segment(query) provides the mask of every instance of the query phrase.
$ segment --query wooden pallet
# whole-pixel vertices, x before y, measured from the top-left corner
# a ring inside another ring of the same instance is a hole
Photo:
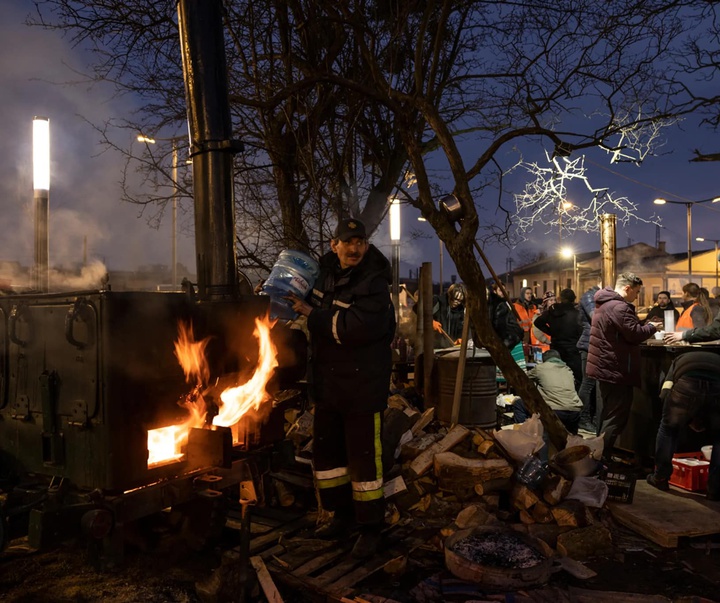
[[[383,535],[383,550],[368,560],[355,560],[350,553],[356,539],[355,535],[341,541],[318,540],[313,537],[315,516],[309,515],[253,537],[250,543],[250,554],[260,557],[275,580],[295,589],[312,592],[325,598],[338,600],[352,595],[361,582],[384,567],[388,562],[402,555],[407,555],[428,540],[437,530],[417,530],[412,524],[387,528]]]
[[[720,502],[707,502],[704,496],[695,495],[672,488],[666,492],[661,491],[644,482],[637,481],[632,505],[614,502],[608,503],[612,516],[621,524],[663,547],[676,548],[680,537],[696,537],[720,533]]]

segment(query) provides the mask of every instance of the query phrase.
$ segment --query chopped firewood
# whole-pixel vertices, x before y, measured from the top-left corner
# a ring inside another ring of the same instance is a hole
[[[292,506],[295,502],[295,497],[294,495],[285,483],[276,479],[272,479],[273,483],[277,497],[279,503],[281,507],[288,507]]]
[[[440,535],[444,538],[446,538],[455,533],[458,529],[459,528],[452,524],[450,525],[445,527],[440,530]]]
[[[478,505],[469,505],[462,510],[457,516],[454,523],[461,529],[485,525],[490,517],[490,513]]]
[[[437,479],[437,486],[442,490],[453,491],[459,488],[472,489],[476,483],[509,477],[513,474],[513,468],[503,459],[490,460],[484,459],[468,459],[451,452],[442,452],[434,455],[434,472]]]
[[[399,522],[401,517],[400,512],[398,508],[395,504],[389,503],[386,507],[385,518],[385,522],[390,525],[394,525]]]
[[[572,481],[558,475],[554,475],[549,477],[543,489],[543,498],[545,502],[552,506],[556,505],[563,501],[569,492],[572,485]]]
[[[414,460],[424,451],[437,442],[443,437],[439,434],[427,434],[423,433],[415,437],[410,441],[402,445],[400,452],[400,459],[404,462]]]
[[[414,424],[412,428],[413,435],[416,435],[428,425],[434,418],[435,412],[435,407],[427,408],[420,417]]]
[[[559,535],[572,530],[572,528],[567,526],[559,526],[553,522],[549,524],[535,524],[531,526],[528,526],[528,533],[534,537],[542,540],[547,543],[552,547],[556,547],[557,543],[557,539]]]
[[[611,535],[608,529],[601,525],[593,525],[588,527],[572,530],[566,533],[559,535],[557,541],[557,548],[558,552],[565,556],[578,560],[583,560],[595,556],[606,554],[612,552],[613,548]]]
[[[536,522],[535,521],[532,516],[528,511],[522,510],[519,513],[519,518],[522,523],[526,525],[534,524]]]
[[[444,438],[420,454],[410,465],[410,471],[418,476],[423,475],[432,466],[435,455],[449,450],[459,443],[469,435],[469,430],[461,425],[455,425],[447,434]]]
[[[579,561],[576,560],[569,557],[558,557],[557,561],[561,568],[574,577],[583,580],[597,576],[597,573],[589,568]]]
[[[402,395],[398,394],[394,394],[389,396],[387,402],[388,407],[398,409],[404,411],[407,409],[412,410],[410,403]]]
[[[477,446],[477,451],[482,455],[487,455],[492,452],[494,452],[495,442],[491,440],[485,440]]]
[[[528,510],[534,505],[539,502],[538,496],[531,490],[525,486],[517,484],[516,485],[511,492],[510,499],[511,505],[516,509],[521,511],[524,510]]]
[[[283,600],[274,583],[266,567],[264,562],[260,556],[251,556],[250,561],[251,565],[256,573],[258,581],[262,589],[268,603],[282,603]]]
[[[531,514],[535,522],[543,524],[551,523],[555,520],[549,507],[541,501],[533,506]]]
[[[474,489],[475,493],[480,497],[492,492],[503,491],[509,490],[512,485],[512,481],[510,477],[506,478],[501,478],[486,480],[486,481],[475,484]],[[487,459],[490,460],[505,460],[503,459]]]
[[[592,516],[584,504],[576,500],[564,500],[561,504],[552,508],[552,513],[558,525],[564,526],[581,527],[585,527],[593,523]]]
[[[424,512],[428,509],[432,501],[432,495],[428,494],[420,499],[416,504],[409,508],[409,510],[416,510]]]
[[[485,437],[479,433],[474,433],[472,440],[473,445],[478,446],[484,442],[487,441]]]
[[[401,474],[398,476],[385,482],[383,486],[384,496],[387,500],[388,499],[408,489],[403,478]]]

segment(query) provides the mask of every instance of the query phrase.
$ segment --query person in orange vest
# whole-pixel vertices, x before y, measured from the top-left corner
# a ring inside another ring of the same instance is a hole
[[[700,287],[695,283],[687,283],[683,288],[683,300],[682,305],[684,309],[679,318],[676,325],[676,329],[681,330],[704,327],[710,323],[713,317],[707,296],[702,293]]]
[[[537,306],[534,302],[532,289],[529,287],[523,287],[520,291],[520,295],[513,303],[519,317],[519,323],[524,332],[523,343],[527,345],[531,344],[531,339],[532,323],[537,311]]]

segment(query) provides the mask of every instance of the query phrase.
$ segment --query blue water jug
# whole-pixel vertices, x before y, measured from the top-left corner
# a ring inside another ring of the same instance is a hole
[[[268,277],[261,289],[260,294],[271,297],[270,310],[271,318],[277,318],[283,320],[290,320],[297,317],[297,313],[292,308],[292,304],[285,298],[288,294],[293,294],[300,298],[305,298],[312,288],[319,274],[319,266],[316,260],[304,253],[296,250],[286,250],[281,252]]]

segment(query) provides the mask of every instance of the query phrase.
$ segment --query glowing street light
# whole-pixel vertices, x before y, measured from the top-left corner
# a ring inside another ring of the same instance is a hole
[[[687,237],[688,259],[688,270],[689,282],[692,282],[692,206],[698,204],[710,202],[715,203],[720,201],[720,197],[715,197],[696,201],[676,201],[659,198],[654,199],[653,203],[657,205],[673,204],[686,206],[687,216]]]
[[[718,256],[718,245],[720,240],[716,239],[707,239],[703,237],[696,237],[695,241],[702,242],[708,241],[714,243],[714,261],[715,267],[716,287],[720,286],[719,283],[719,270],[720,259]]]
[[[560,251],[561,256],[567,259],[572,258],[573,260],[573,276],[572,280],[573,286],[573,290],[577,295],[579,287],[577,280],[578,280],[577,267],[577,256],[575,252],[572,248],[568,247],[563,247]]]
[[[390,204],[389,212],[390,226],[390,237],[392,244],[392,270],[393,274],[392,293],[393,303],[395,307],[397,324],[399,324],[399,252],[401,233],[401,218],[400,201],[396,198],[392,198]]]
[[[38,290],[44,292],[49,291],[49,200],[50,178],[50,141],[49,118],[36,115],[33,119],[33,179],[35,218],[34,226],[35,232],[35,248],[34,287]]]
[[[184,140],[184,137],[160,138],[156,139],[142,134],[137,134],[137,141],[146,144],[156,144],[157,141],[170,141],[172,144],[172,176],[173,186],[172,209],[172,217],[171,236],[172,240],[171,255],[172,286],[173,290],[177,290],[178,286],[177,280],[177,206],[179,193],[178,180],[179,150],[178,141]]]

